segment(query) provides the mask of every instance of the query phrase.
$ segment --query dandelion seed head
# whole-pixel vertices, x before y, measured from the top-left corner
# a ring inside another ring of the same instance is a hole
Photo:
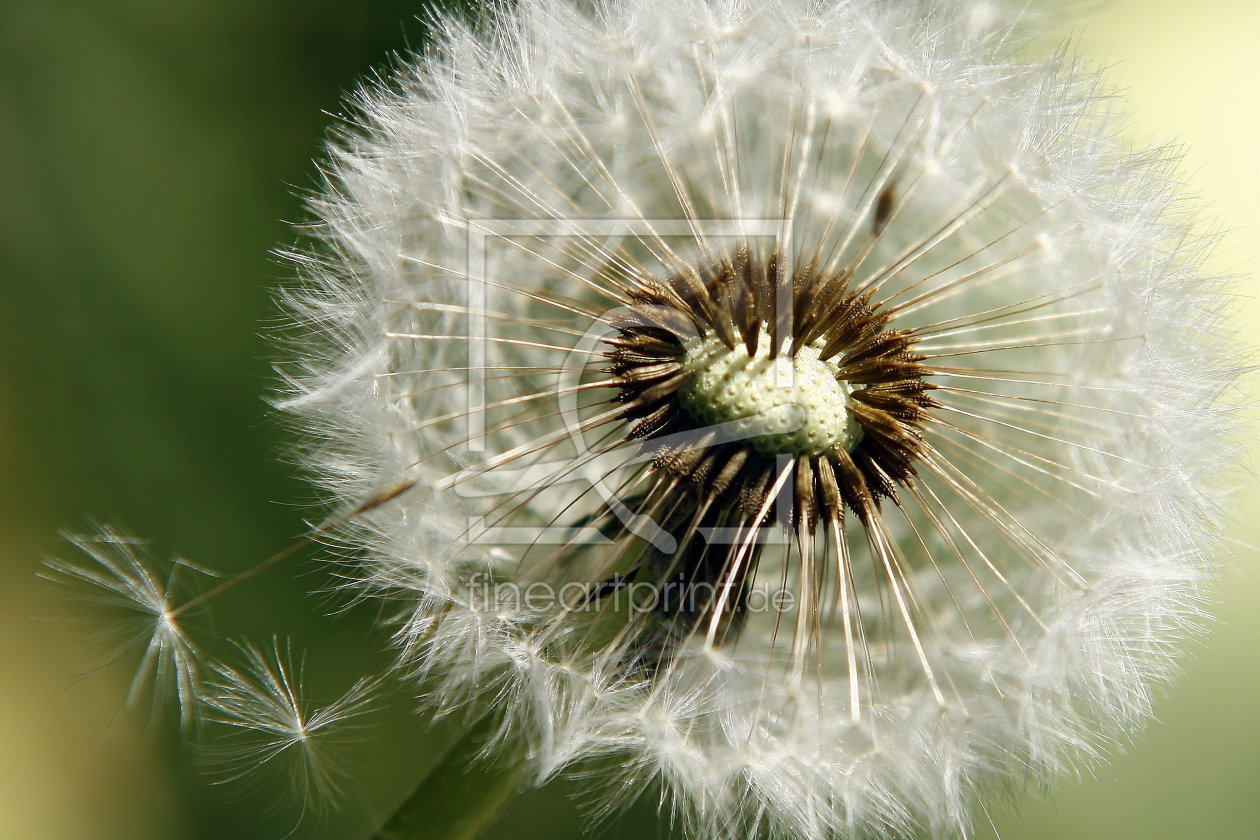
[[[1226,393],[1235,376],[1218,285],[1198,269],[1207,241],[1195,237],[1165,150],[1124,150],[1098,81],[1065,56],[1029,57],[1035,31],[1004,3],[685,0],[677,3],[522,0],[480,32],[446,20],[433,50],[360,97],[361,115],[331,152],[325,189],[313,202],[325,246],[302,260],[310,289],[295,304],[313,335],[290,400],[317,439],[310,456],[336,501],[351,505],[405,479],[415,488],[346,525],[344,538],[363,550],[362,586],[397,607],[400,668],[419,676],[439,708],[494,707],[528,747],[541,780],[564,770],[607,785],[606,806],[659,783],[667,805],[699,837],[876,837],[966,834],[974,799],[987,789],[1088,766],[1149,715],[1151,687],[1167,676],[1176,640],[1193,621],[1220,528],[1218,468],[1229,458]]]

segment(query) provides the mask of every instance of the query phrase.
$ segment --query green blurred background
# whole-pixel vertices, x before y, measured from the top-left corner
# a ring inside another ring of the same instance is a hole
[[[309,492],[281,458],[288,438],[261,398],[274,385],[267,331],[277,318],[270,290],[289,273],[268,251],[293,239],[286,222],[303,218],[298,192],[311,184],[325,129],[355,83],[395,51],[424,41],[417,0],[0,0],[0,575],[0,837],[57,840],[280,838],[293,826],[296,812],[273,809],[281,787],[234,789],[212,785],[169,717],[151,720],[143,709],[119,712],[129,676],[124,665],[72,682],[104,653],[80,622],[91,610],[52,598],[35,577],[41,556],[70,556],[57,531],[92,529],[91,516],[151,537],[157,549],[228,571],[245,567],[299,534]],[[1260,534],[1260,504],[1250,488],[1238,502],[1237,553],[1219,587],[1219,623],[1191,652],[1185,675],[1158,704],[1159,720],[1132,749],[1089,780],[993,813],[1006,840],[1215,838],[1249,840],[1260,837],[1260,582],[1252,562]],[[1260,4],[1252,0],[1101,0],[1070,30],[1092,64],[1116,63],[1112,81],[1128,89],[1138,137],[1181,137],[1189,147],[1186,172],[1232,232],[1213,264],[1219,271],[1255,273],[1260,263],[1260,112],[1255,105],[1260,76]],[[315,694],[335,692],[371,662],[362,651],[386,646],[365,608],[329,621],[326,600],[294,594],[328,582],[309,560],[262,579],[220,601],[205,636],[268,636],[278,628],[309,648],[308,677]],[[408,697],[397,696],[360,753],[364,764],[346,809],[324,822],[304,822],[294,837],[356,838],[405,794],[448,735],[412,714]],[[517,801],[494,833],[506,839],[579,837],[578,812],[560,785]],[[599,837],[659,837],[669,833],[648,802],[599,832]],[[1248,296],[1238,322],[1254,346],[1260,310]]]

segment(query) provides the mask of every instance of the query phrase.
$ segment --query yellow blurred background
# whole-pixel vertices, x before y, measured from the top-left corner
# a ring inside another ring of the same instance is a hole
[[[0,838],[59,840],[278,838],[292,826],[292,815],[265,815],[273,789],[238,800],[206,782],[170,719],[150,720],[144,709],[118,712],[130,677],[123,666],[72,681],[100,658],[80,605],[53,600],[35,577],[41,556],[72,554],[56,537],[59,529],[90,530],[89,515],[130,525],[165,553],[176,549],[206,564],[237,569],[283,545],[297,532],[306,491],[279,459],[285,438],[260,398],[273,384],[264,332],[275,311],[268,291],[287,274],[266,252],[292,238],[282,220],[302,217],[293,189],[310,185],[324,127],[355,79],[422,35],[417,2],[312,0],[8,0],[0,8],[0,495]],[[1185,674],[1157,704],[1159,722],[1097,776],[993,811],[998,833],[1008,840],[1182,840],[1255,840],[1260,834],[1260,588],[1255,546],[1260,540],[1260,497],[1249,487],[1237,504],[1236,549],[1219,587],[1218,620],[1204,639],[1190,645]],[[1260,107],[1260,3],[1252,0],[1099,0],[1064,27],[1091,64],[1113,64],[1112,83],[1127,90],[1136,137],[1185,141],[1187,179],[1231,231],[1212,262],[1215,271],[1244,274],[1239,325],[1253,347],[1260,332]],[[284,615],[293,633],[323,651],[323,677],[334,686],[360,668],[365,641],[383,646],[366,611],[321,622],[322,602],[294,597],[282,581],[263,582],[227,605],[223,631],[270,634],[269,616]],[[404,697],[390,719],[388,743],[369,747],[369,783],[351,796],[358,815],[305,826],[294,836],[352,837],[409,787],[427,757],[435,736],[408,715]],[[578,818],[562,787],[526,797],[512,808],[501,837],[577,838]],[[597,836],[654,837],[669,833],[647,806]]]

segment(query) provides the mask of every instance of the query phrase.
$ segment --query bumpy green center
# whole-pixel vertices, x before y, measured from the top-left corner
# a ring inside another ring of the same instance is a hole
[[[852,388],[838,376],[838,367],[830,360],[821,360],[819,349],[809,346],[802,347],[792,356],[770,357],[771,336],[762,333],[755,355],[750,356],[741,344],[731,350],[716,335],[693,339],[688,345],[681,365],[690,376],[677,392],[684,409],[701,425],[721,425],[728,437],[744,440],[765,455],[819,455],[839,448],[850,450],[860,441],[863,429],[846,407]]]

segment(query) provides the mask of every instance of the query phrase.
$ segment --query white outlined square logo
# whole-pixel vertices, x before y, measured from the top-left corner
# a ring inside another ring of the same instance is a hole
[[[684,219],[537,219],[486,219],[464,220],[467,237],[467,395],[466,451],[475,458],[487,452],[487,384],[492,336],[489,288],[504,285],[505,278],[491,277],[491,248],[501,241],[514,239],[553,240],[589,239],[604,242],[610,239],[629,238],[663,243],[673,238],[693,245],[700,243],[722,253],[722,239],[741,244],[762,238],[780,244],[788,232],[785,220],[779,218],[702,220]],[[588,482],[601,497],[604,508],[618,519],[624,528],[667,552],[673,552],[676,540],[652,520],[632,511],[618,498],[615,490],[589,478],[589,471],[568,471],[561,465],[534,465],[521,471],[512,484],[527,489],[551,475],[563,481]],[[486,521],[473,515],[467,532],[474,543],[519,544],[609,543],[609,538],[593,526],[576,530],[570,526],[512,527]],[[717,543],[749,538],[747,534],[715,533],[729,529],[710,529],[705,538]],[[590,337],[576,340],[574,349],[584,349],[578,358],[587,358],[589,348],[580,347],[585,340],[592,348],[602,340],[602,334],[593,332]],[[787,539],[780,529],[769,528],[758,537],[763,542],[780,542]],[[784,287],[780,310],[790,319],[793,302],[790,288]],[[573,424],[575,446],[584,451],[577,422]],[[637,450],[639,443],[631,441],[625,445]],[[568,409],[576,413],[576,401]]]

